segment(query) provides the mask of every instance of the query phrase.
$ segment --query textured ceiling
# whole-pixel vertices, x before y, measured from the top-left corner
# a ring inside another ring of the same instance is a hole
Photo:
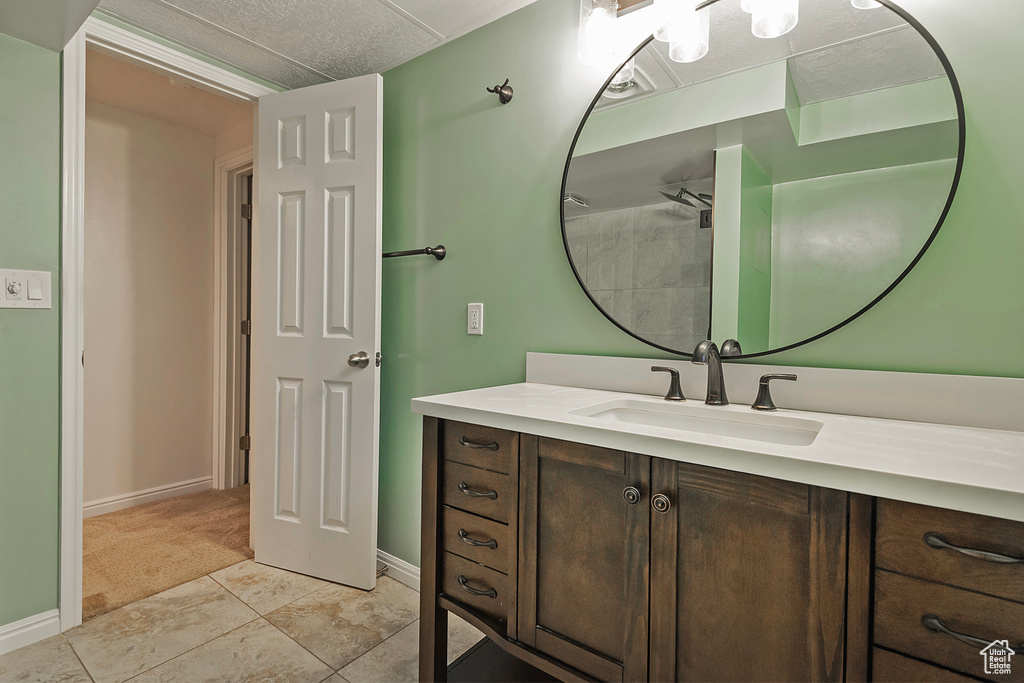
[[[223,97],[179,81],[176,85],[169,77],[89,49],[86,61],[86,93],[88,100],[98,102],[200,132],[213,138],[243,123],[252,121],[253,105]]]
[[[121,20],[211,56],[282,87],[296,88],[385,70],[526,5],[534,0],[102,0],[98,9]]]

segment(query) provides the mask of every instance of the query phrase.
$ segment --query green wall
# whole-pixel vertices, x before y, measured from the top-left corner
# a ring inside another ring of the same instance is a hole
[[[0,34],[0,179],[0,268],[52,271],[54,309],[46,311],[0,309],[0,626],[57,607],[59,366],[60,55]]]
[[[771,347],[779,348],[817,334],[849,317],[884,290],[912,261],[933,230],[948,194],[956,160],[943,160],[777,184],[774,188],[774,206],[769,198],[773,226],[770,334]]]
[[[662,357],[621,332],[596,312],[573,278],[562,247],[558,216],[559,190],[564,158],[579,120],[604,78],[579,64],[575,56],[577,0],[542,0],[385,73],[385,250],[444,243],[451,251],[445,262],[409,258],[384,264],[380,548],[418,564],[420,440],[420,419],[408,410],[411,397],[523,380],[526,351],[541,351]],[[989,0],[966,7],[961,0],[901,0],[900,5],[916,16],[944,47],[960,79],[966,103],[968,146],[961,190],[944,229],[915,271],[886,299],[854,323],[817,342],[761,361],[794,365],[1024,377],[1024,192],[1024,135],[1019,122],[1024,103],[1024,50],[1015,28],[1024,25],[1024,4],[1016,0]],[[485,336],[465,335],[465,304],[485,302]],[[483,89],[510,77],[516,98],[504,107]]]
[[[771,258],[773,185],[767,174],[747,149],[742,148],[741,191],[741,230],[739,264],[738,338],[749,353],[768,349],[771,311],[771,279],[772,263]]]

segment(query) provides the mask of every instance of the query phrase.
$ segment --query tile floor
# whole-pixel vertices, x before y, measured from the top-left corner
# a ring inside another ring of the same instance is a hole
[[[266,681],[345,683],[416,681],[418,642],[418,593],[385,575],[370,593],[246,561],[99,616],[70,631],[0,657],[0,682],[114,683],[128,680],[141,682]],[[449,659],[450,663],[483,637],[480,632],[452,614],[449,629]]]

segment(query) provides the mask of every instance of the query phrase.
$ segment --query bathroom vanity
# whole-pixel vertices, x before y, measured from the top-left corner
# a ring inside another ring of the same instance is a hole
[[[424,414],[420,680],[445,680],[446,612],[462,616],[508,652],[563,680],[641,681],[730,680],[1024,680],[1024,663],[1007,675],[986,676],[983,649],[999,639],[1018,652],[1024,643],[1024,433],[789,410],[763,416],[742,405],[710,407],[697,400],[671,405],[654,396],[528,382],[413,400],[414,411]]]

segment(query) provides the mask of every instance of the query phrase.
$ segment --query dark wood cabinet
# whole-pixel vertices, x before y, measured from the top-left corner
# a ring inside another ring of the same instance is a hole
[[[653,492],[667,496],[668,510],[653,513],[651,525],[651,681],[842,681],[844,674],[847,526],[847,493],[729,471],[654,459]]]
[[[519,641],[597,679],[612,681],[639,681],[647,678],[648,569],[650,508],[647,504],[650,474],[650,457],[532,436],[521,436],[520,504]]]
[[[445,680],[447,613],[453,612],[475,624],[501,649],[564,681],[728,681],[1001,680],[1024,681],[1024,659],[1009,676],[984,676],[979,641],[1004,638],[1024,658],[1024,561],[1024,524],[580,444],[426,417],[424,424],[420,647],[420,679]],[[927,627],[927,617],[938,615],[949,632]]]
[[[986,680],[1024,681],[1024,524],[939,508],[883,499],[877,500],[877,516],[873,638],[876,653],[885,651],[914,658],[953,672]],[[999,640],[1016,653],[1009,658],[1010,672],[997,673],[988,665],[983,651]],[[891,676],[893,657],[875,655],[873,673],[879,681]],[[945,677],[954,681],[952,672]]]

